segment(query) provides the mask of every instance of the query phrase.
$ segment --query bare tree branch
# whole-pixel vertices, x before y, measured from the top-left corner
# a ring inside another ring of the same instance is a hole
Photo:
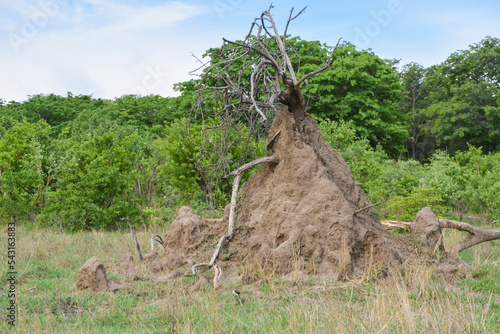
[[[258,159],[252,161],[239,167],[235,170],[223,177],[225,178],[229,178],[227,177],[239,175],[246,170],[255,166],[262,163],[277,163],[278,159],[274,156],[269,156],[271,157],[265,157]]]
[[[299,16],[306,10],[307,6],[306,6],[297,14],[292,18],[292,14],[294,9],[293,7],[290,11],[289,19],[287,21],[286,26],[284,30],[283,37],[283,43],[287,42],[286,41],[286,38],[288,29],[290,22],[294,20]]]
[[[120,218],[119,220],[127,222],[132,234],[133,240],[135,247],[136,252],[138,256],[139,261],[143,262],[143,258],[141,253],[139,244],[137,240],[136,233],[136,232],[133,226],[128,218]]]
[[[232,41],[225,38],[221,47],[209,50],[210,64],[204,63],[199,81],[197,101],[189,118],[203,121],[205,125],[203,151],[199,158],[198,170],[201,175],[203,188],[209,197],[210,204],[214,204],[215,189],[223,180],[221,176],[229,172],[232,166],[242,165],[247,161],[257,159],[254,142],[267,135],[274,114],[281,105],[288,107],[288,111],[295,117],[303,117],[305,110],[305,101],[299,86],[308,78],[332,66],[333,54],[320,69],[307,74],[298,81],[296,72],[300,69],[295,67],[295,58],[300,62],[297,51],[293,63],[288,55],[291,46],[286,37],[292,21],[301,15],[306,8],[297,13],[291,10],[282,36],[279,32],[271,12],[273,6],[271,6],[253,21],[248,34],[243,41]],[[246,142],[246,153],[235,155],[228,154],[232,145]],[[209,165],[200,162],[207,156],[217,156],[216,161]],[[234,133],[229,130],[235,128],[240,135],[239,139],[235,140]],[[208,118],[215,119],[219,126],[207,121]],[[242,157],[234,162],[235,156]]]
[[[341,40],[341,38],[340,38],[337,43],[333,50],[327,63],[327,64],[321,67],[316,70],[309,73],[303,76],[298,82],[299,85],[303,82],[305,81],[312,76],[313,76],[329,68],[331,68],[334,58],[333,57],[334,53],[336,50]]]
[[[354,211],[353,215],[355,215],[359,213],[369,209],[371,208],[382,204],[381,202],[377,202],[379,203],[372,204],[365,207],[357,210],[355,211]]]
[[[193,57],[201,64],[200,67],[196,68],[196,69],[189,72],[189,74],[192,74],[207,66],[208,62],[206,62],[204,63],[201,59],[191,52],[191,56]]]
[[[271,157],[267,157],[255,160],[242,166],[241,166],[224,177],[234,176],[233,185],[230,208],[228,227],[228,233],[222,236],[216,246],[215,250],[209,263],[201,263],[193,265],[191,269],[192,274],[182,275],[182,277],[187,277],[196,275],[196,269],[201,266],[206,266],[213,267],[219,255],[220,250],[225,240],[231,239],[234,233],[235,214],[236,208],[236,201],[240,182],[242,177],[242,173],[246,170],[251,168],[259,164],[268,162],[270,163],[274,163],[278,160],[273,156]],[[216,271],[216,277],[217,275],[217,269]]]
[[[452,251],[460,252],[477,244],[494,240],[500,239],[500,229],[482,229],[463,222],[459,222],[450,220],[439,220],[440,228],[451,228],[470,233],[461,241],[451,247]],[[404,221],[382,221],[381,223],[388,229],[410,229],[412,222]]]
[[[292,82],[290,83],[286,81],[286,75],[282,76],[285,83],[289,84],[297,85],[296,75],[290,60],[286,51],[285,45],[282,39],[281,39],[273,18],[269,11],[263,12],[261,17],[267,16],[267,18],[270,22],[273,30],[275,34],[275,40],[278,44],[279,49],[284,62],[290,74]],[[282,73],[285,73],[284,68]],[[288,22],[291,20],[289,18]]]
[[[459,222],[450,220],[439,220],[441,228],[452,228],[467,232],[469,233],[466,238],[455,245],[452,249],[460,252],[464,250],[477,244],[489,241],[500,239],[500,229],[481,229],[463,222]]]
[[[262,60],[257,66],[252,73],[250,81],[251,85],[251,90],[250,97],[252,101],[253,105],[255,109],[262,117],[265,122],[267,119],[263,112],[260,110],[255,100],[254,89],[255,83],[254,85],[255,76],[260,70],[263,65],[267,64],[271,64],[271,62],[264,60]]]

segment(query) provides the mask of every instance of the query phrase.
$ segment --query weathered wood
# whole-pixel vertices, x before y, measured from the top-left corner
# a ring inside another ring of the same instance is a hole
[[[155,235],[154,235],[150,238],[151,248],[151,252],[155,251],[154,250],[154,245],[155,241],[161,245],[163,246],[163,239],[157,234]]]
[[[135,244],[136,253],[137,253],[139,260],[139,261],[143,261],[143,258],[141,253],[139,244],[137,240],[136,233],[136,232],[133,226],[128,218],[120,218],[120,220],[125,221],[127,221],[128,224],[132,234],[134,244]]]
[[[448,220],[439,220],[440,228],[449,228],[456,229],[461,231],[468,232],[468,235],[461,241],[450,248],[450,251],[455,252],[459,252],[481,243],[500,239],[500,229],[482,229],[463,222]],[[412,222],[402,221],[391,221],[387,220],[381,222],[387,230],[394,229],[409,229]]]
[[[235,176],[239,174],[240,174],[246,170],[255,166],[262,163],[277,163],[278,159],[273,155],[274,156],[260,158],[252,161],[243,165],[239,167],[235,170],[223,177],[227,178],[231,176]]]
[[[500,229],[482,229],[468,224],[463,222],[459,222],[450,220],[439,220],[441,228],[452,228],[467,232],[469,233],[464,240],[461,241],[451,248],[453,250],[459,252],[478,244],[489,241],[500,239]]]
[[[384,220],[386,221],[381,221],[381,223],[387,230],[398,229],[410,229],[411,222],[407,221],[400,221]]]
[[[215,265],[213,266],[214,270],[214,274],[213,283],[214,290],[216,290],[218,288],[220,281],[220,280],[222,276],[222,270],[219,265]]]
[[[234,221],[235,215],[236,199],[241,178],[242,174],[241,173],[236,175],[233,184],[230,211],[229,216],[228,233],[222,236],[216,247],[215,251],[208,266],[212,266],[215,262],[220,252],[220,250],[224,241],[232,237],[234,232]]]
[[[209,263],[200,263],[193,265],[191,268],[191,274],[188,274],[180,275],[180,277],[187,277],[196,276],[196,269],[199,267],[205,266],[209,266]]]
[[[299,85],[303,82],[307,82],[308,78],[313,76],[325,70],[326,69],[331,68],[333,63],[334,57],[334,53],[338,47],[339,44],[342,38],[340,38],[332,51],[328,60],[326,64],[314,71],[310,72],[299,79],[298,83]]]
[[[355,211],[354,211],[353,215],[355,215],[359,213],[369,209],[371,208],[379,205],[383,203],[379,202],[378,203],[372,204],[369,205],[363,208],[359,209]]]

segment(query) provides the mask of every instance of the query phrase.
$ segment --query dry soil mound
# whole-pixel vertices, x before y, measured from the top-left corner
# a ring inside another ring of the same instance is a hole
[[[285,273],[297,268],[314,270],[319,275],[334,275],[344,270],[351,272],[358,269],[362,270],[368,265],[393,266],[399,264],[402,258],[406,257],[406,250],[385,230],[381,224],[373,219],[368,210],[355,214],[357,210],[370,205],[366,195],[354,179],[349,167],[340,154],[326,143],[313,118],[307,113],[303,119],[292,118],[285,109],[280,109],[270,131],[270,139],[278,134],[269,153],[279,157],[279,164],[264,166],[243,185],[239,198],[237,226],[241,226],[238,236],[242,247],[242,255],[264,257],[272,260],[276,268]]]
[[[226,254],[232,255],[231,260],[246,261],[252,259],[265,260],[272,264],[282,275],[297,269],[316,274],[330,276],[364,270],[368,266],[390,267],[398,265],[409,253],[409,249],[385,230],[381,224],[372,217],[370,210],[354,213],[370,205],[366,195],[354,179],[349,167],[340,154],[326,143],[313,118],[308,114],[297,120],[283,107],[277,114],[270,131],[269,138],[275,138],[268,145],[268,155],[275,155],[279,160],[278,164],[265,164],[243,185],[238,197],[237,216],[233,240],[224,245]],[[169,257],[173,255],[198,262],[208,262],[217,240],[223,233],[223,229],[227,224],[227,219],[217,220],[205,220],[195,215],[187,208],[182,208],[165,237],[165,250]],[[218,263],[223,265],[224,255],[220,254]]]
[[[95,292],[106,291],[115,292],[126,287],[126,284],[122,283],[118,283],[107,279],[106,270],[102,262],[95,256],[91,258],[79,269],[77,277],[77,290],[91,290]]]

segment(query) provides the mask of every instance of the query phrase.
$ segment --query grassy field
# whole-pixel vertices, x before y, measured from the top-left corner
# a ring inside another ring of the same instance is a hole
[[[210,288],[198,291],[191,290],[197,278],[180,278],[162,283],[155,283],[149,279],[145,266],[133,277],[114,272],[109,264],[117,262],[121,254],[134,252],[130,232],[91,232],[68,234],[53,230],[40,230],[17,226],[16,258],[18,275],[16,302],[18,310],[16,327],[9,326],[5,315],[9,300],[7,294],[7,257],[2,255],[1,272],[2,292],[1,297],[0,332],[23,333],[348,333],[500,333],[500,241],[483,244],[462,253],[461,257],[476,268],[471,274],[451,280],[445,280],[431,268],[421,265],[406,266],[389,273],[389,277],[382,279],[375,274],[347,282],[309,278],[283,279],[275,276],[272,271],[248,264],[242,269],[253,274],[255,280],[250,283],[239,283],[234,286],[242,291],[242,299],[238,300],[227,290],[214,291]],[[76,291],[76,278],[79,267],[96,254],[107,268],[109,279],[126,281],[131,286],[115,294],[80,292]],[[147,248],[151,234],[163,233],[162,229],[138,231],[139,243]],[[0,237],[0,252],[7,255],[7,228],[3,227]],[[460,238],[459,232],[447,231],[445,242],[449,244]]]

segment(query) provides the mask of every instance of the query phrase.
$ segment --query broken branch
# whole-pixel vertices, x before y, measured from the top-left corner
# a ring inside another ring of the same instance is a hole
[[[450,228],[468,232],[468,235],[461,241],[451,247],[452,251],[460,252],[475,245],[485,242],[500,239],[500,229],[482,229],[463,222],[448,220],[439,220],[440,228]],[[382,221],[381,223],[388,229],[411,229],[411,222],[403,221]]]
[[[337,43],[333,50],[327,63],[327,64],[321,67],[316,70],[306,74],[302,77],[299,79],[298,84],[299,85],[310,77],[315,75],[327,69],[327,68],[331,68],[333,61],[333,56],[341,40],[341,38],[340,38]]]
[[[251,84],[251,90],[250,97],[252,101],[253,105],[255,109],[262,117],[265,122],[268,119],[265,115],[260,109],[257,104],[255,100],[254,91],[254,87],[255,85],[254,80],[256,73],[261,70],[260,69],[263,65],[270,64],[272,64],[268,61],[262,60],[257,66],[252,73],[250,82]]]
[[[457,229],[461,231],[465,231],[469,233],[464,240],[461,241],[451,248],[460,252],[468,248],[477,244],[489,241],[500,239],[500,229],[481,229],[463,222],[459,222],[450,220],[439,220],[441,228],[452,228]]]
[[[378,203],[372,204],[365,207],[357,210],[355,211],[354,211],[353,215],[355,215],[359,213],[369,209],[371,208],[379,205],[383,203],[379,202]]]
[[[215,291],[218,287],[220,282],[220,280],[222,276],[222,270],[219,265],[214,265],[214,274],[213,283],[214,289]]]
[[[137,240],[136,233],[136,232],[133,226],[128,218],[120,218],[119,220],[123,221],[127,221],[128,224],[132,234],[134,244],[135,244],[136,253],[137,253],[139,260],[139,261],[143,261],[142,255],[141,253],[139,244]]]
[[[291,9],[289,17],[287,21],[286,26],[284,30],[283,37],[283,42],[287,41],[286,40],[287,33],[290,22],[297,18],[299,16],[306,10],[307,6],[306,6],[297,14],[293,17],[292,16],[294,8]]]
[[[235,176],[239,174],[240,174],[246,170],[255,166],[262,163],[277,163],[279,161],[278,160],[274,155],[270,157],[265,157],[254,160],[239,167],[235,170],[223,177],[227,178],[231,176]]]
[[[291,84],[296,85],[297,83],[296,75],[292,65],[290,59],[287,54],[285,45],[282,40],[276,26],[273,18],[271,14],[269,9],[268,11],[262,13],[261,20],[266,16],[271,24],[271,28],[272,28],[275,34],[275,41],[276,41],[285,65],[289,72],[291,77]],[[285,69],[282,69],[282,75],[284,82],[288,81],[284,79],[288,78]],[[298,15],[300,15],[301,11]]]
[[[236,198],[239,186],[239,183],[241,179],[242,174],[237,174],[233,182],[233,186],[232,193],[230,210],[229,219],[228,233],[222,236],[216,247],[215,251],[208,266],[212,266],[215,262],[220,252],[223,243],[226,239],[230,239],[233,235],[234,229],[234,221],[236,202]]]
[[[387,230],[398,229],[410,229],[411,223],[412,222],[406,221],[397,221],[388,220],[384,221],[381,221],[381,223]]]
[[[191,269],[192,274],[181,275],[181,277],[188,277],[196,275],[196,268],[202,266],[207,266],[212,267],[219,256],[220,250],[223,244],[226,239],[231,239],[234,233],[234,224],[235,218],[236,200],[237,196],[240,182],[242,177],[242,173],[246,170],[255,166],[259,164],[267,162],[271,163],[279,161],[276,157],[273,156],[257,159],[241,166],[224,177],[234,176],[230,208],[228,228],[228,233],[222,236],[217,244],[213,255],[209,263],[201,263],[193,265]]]
[[[223,41],[229,44],[231,44],[248,49],[254,51],[264,58],[268,60],[275,69],[281,73],[282,73],[279,66],[275,60],[271,57],[265,53],[258,49],[252,46],[243,44],[236,42],[231,41],[224,38],[223,37]]]

